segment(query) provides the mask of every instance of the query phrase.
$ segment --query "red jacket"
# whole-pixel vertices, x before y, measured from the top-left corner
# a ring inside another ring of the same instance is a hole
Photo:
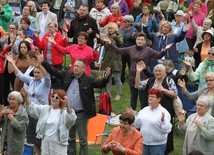
[[[63,54],[54,48],[54,44],[51,44],[51,48],[52,64],[53,66],[57,65],[61,65],[62,64],[64,60],[63,58]],[[46,33],[42,39],[41,41],[38,37],[35,37],[36,45],[37,46],[42,49],[43,49],[43,55],[45,60],[46,60],[47,50],[48,41],[47,37],[51,34],[50,33],[51,32]],[[54,39],[57,44],[61,46],[66,47],[68,45],[68,41],[67,40],[60,32],[56,32]]]
[[[117,23],[118,20],[120,23],[118,26],[118,27],[122,27],[124,24],[123,17],[120,13],[119,15],[112,14],[110,15],[105,17],[104,20],[99,23],[100,27],[102,27],[106,26],[109,22],[113,22]]]
[[[5,54],[6,54],[11,50],[11,46],[9,44],[7,47],[0,52],[0,74],[3,74],[5,69]]]
[[[55,44],[54,47],[59,51],[64,54],[69,54],[70,56],[71,61],[72,65],[71,66],[71,70],[73,70],[73,65],[75,61],[77,58],[81,58],[81,59],[85,60],[86,64],[85,72],[87,75],[91,75],[91,71],[90,64],[91,62],[99,60],[98,59],[98,53],[93,51],[93,49],[89,46],[88,46],[85,44],[81,45],[77,44],[72,44],[71,46],[65,47],[66,48],[60,46],[57,44]]]

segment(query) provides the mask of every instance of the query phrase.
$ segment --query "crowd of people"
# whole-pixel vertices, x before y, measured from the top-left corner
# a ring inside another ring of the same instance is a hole
[[[80,146],[79,155],[88,155],[87,130],[88,120],[96,115],[97,111],[94,88],[101,88],[106,90],[115,101],[119,101],[123,96],[122,84],[128,81],[130,92],[130,101],[128,109],[121,109],[120,126],[113,129],[110,135],[101,147],[101,151],[105,154],[111,152],[116,155],[120,154],[139,155],[169,155],[174,149],[173,126],[173,118],[178,117],[178,128],[186,131],[183,148],[183,155],[192,154],[196,152],[206,155],[214,155],[214,36],[214,0],[181,0],[177,1],[169,0],[45,0],[0,0],[0,124],[2,129],[1,138],[1,153],[23,155],[24,143],[33,144],[36,155],[76,155],[76,132],[78,136]],[[91,72],[94,62],[100,62],[99,69],[104,73],[102,78],[95,77]],[[176,98],[180,98],[184,109],[176,114],[173,103]],[[64,66],[65,54],[70,54],[70,66]],[[136,113],[138,96],[140,100],[140,111]],[[194,107],[193,114],[189,116],[189,110]],[[115,84],[115,94],[112,93],[111,88]],[[193,92],[190,87],[194,88]]]

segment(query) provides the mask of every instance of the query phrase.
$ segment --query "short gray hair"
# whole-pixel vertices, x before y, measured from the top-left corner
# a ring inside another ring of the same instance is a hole
[[[9,93],[8,98],[13,97],[21,103],[23,102],[23,98],[20,92],[16,91],[11,91],[13,92]]]
[[[212,23],[212,20],[208,18],[205,18],[203,21],[203,25],[205,23],[209,23],[211,27]]]
[[[133,23],[134,21],[134,19],[132,15],[125,15],[123,18],[124,21],[127,21]]]
[[[212,99],[211,101],[210,97],[203,95],[199,96],[199,97],[196,102],[200,102],[204,103],[207,107],[209,109],[212,103]]]

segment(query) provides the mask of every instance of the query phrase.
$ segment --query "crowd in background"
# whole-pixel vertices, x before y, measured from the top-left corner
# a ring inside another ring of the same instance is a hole
[[[1,145],[1,153],[22,155],[25,141],[29,144],[34,144],[34,149],[37,155],[60,154],[76,155],[76,130],[80,141],[80,155],[88,155],[87,130],[88,120],[96,115],[94,88],[104,88],[115,101],[119,101],[123,96],[122,84],[128,81],[130,92],[130,106],[120,117],[120,128],[115,128],[101,148],[103,154],[112,151],[114,155],[121,154],[168,155],[174,150],[173,125],[173,118],[177,116],[179,129],[186,131],[183,149],[183,155],[190,154],[195,151],[199,151],[205,155],[214,155],[214,37],[214,0],[96,0],[0,0],[0,123],[2,128]],[[172,102],[177,98],[181,99],[184,110],[176,114]],[[92,69],[99,69],[106,73],[100,80],[92,75]],[[65,54],[69,54],[71,62],[70,67],[65,66]],[[139,97],[141,110],[136,114],[137,101]],[[111,89],[114,84],[116,88],[115,94],[111,93]],[[132,139],[133,143],[126,143]]]

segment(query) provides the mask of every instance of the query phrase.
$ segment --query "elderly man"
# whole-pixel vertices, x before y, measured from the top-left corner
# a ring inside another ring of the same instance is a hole
[[[89,16],[89,12],[88,7],[87,5],[82,4],[78,10],[78,15],[71,21],[70,25],[70,29],[68,31],[68,37],[72,38],[73,36],[73,43],[76,44],[77,44],[77,40],[78,34],[80,31],[84,31],[88,33],[89,35],[89,39],[87,43],[87,45],[93,48],[94,42],[95,41],[93,41],[97,33],[98,35],[99,33],[98,26],[96,20]]]

